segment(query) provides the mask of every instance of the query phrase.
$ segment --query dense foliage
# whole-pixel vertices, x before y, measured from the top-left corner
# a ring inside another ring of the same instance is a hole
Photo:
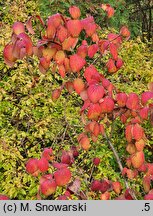
[[[27,62],[20,60],[14,64],[15,59],[9,59],[9,63],[4,51],[5,60],[12,68],[8,68],[1,60],[1,95],[0,113],[1,123],[0,127],[1,139],[0,167],[2,184],[0,189],[2,193],[7,195],[11,198],[22,199],[38,199],[43,198],[58,199],[109,199],[111,194],[111,199],[116,198],[122,192],[121,198],[134,198],[133,191],[135,192],[138,199],[143,199],[146,192],[152,194],[149,185],[142,182],[142,172],[138,175],[137,166],[132,162],[133,167],[131,170],[126,159],[129,154],[134,154],[134,147],[125,148],[126,140],[130,141],[130,138],[124,138],[124,124],[117,117],[115,121],[112,121],[112,116],[106,110],[106,116],[102,116],[96,127],[91,143],[91,148],[87,136],[84,134],[78,139],[78,134],[82,132],[85,122],[84,115],[82,118],[83,122],[80,122],[79,110],[83,104],[78,95],[89,86],[84,86],[85,79],[89,82],[86,77],[82,79],[76,77],[77,64],[71,63],[72,74],[59,74],[58,69],[54,69],[54,64],[60,65],[59,60],[60,56],[56,57],[49,70],[41,59],[42,58],[38,55],[40,61],[39,68],[43,74],[38,71],[38,59],[29,57]],[[151,84],[147,87],[148,81],[152,80],[151,62],[147,60],[152,57],[148,47],[139,40],[135,41],[128,41],[122,44],[122,50],[120,54],[124,62],[123,68],[113,75],[109,75],[103,66],[108,60],[109,54],[100,59],[97,54],[92,58],[94,51],[91,45],[91,50],[86,59],[89,63],[96,63],[97,70],[109,78],[121,92],[125,90],[129,98],[132,91],[141,94],[145,91],[151,92],[152,88]],[[117,150],[119,156],[124,166],[128,165],[129,169],[124,169],[123,175],[127,174],[129,187],[132,188],[132,192],[126,189],[124,179],[121,174],[113,154],[109,147],[108,137],[104,136],[103,126],[101,126],[101,134],[97,140],[99,125],[102,123],[105,127],[105,131],[110,137],[111,142]],[[145,120],[143,124],[146,132],[145,149],[144,149],[146,161],[152,163],[152,129],[151,122],[145,112]],[[56,169],[62,170],[61,166],[69,166],[71,171],[71,175],[68,168],[64,168],[68,176],[72,175],[71,184],[65,187],[71,178],[66,179],[64,183],[60,183],[57,179],[59,174]],[[142,171],[147,176],[152,176],[152,167],[148,162]],[[4,27],[2,33],[1,50],[7,43],[7,38],[4,32],[6,31]],[[32,166],[26,167],[27,171],[38,178],[31,176],[26,173],[25,166],[29,158],[38,158],[31,162]],[[50,158],[42,163],[41,157],[47,149],[48,147]],[[141,149],[141,155],[138,159],[138,163],[144,162],[142,148]],[[65,90],[63,84],[64,78],[67,84],[70,78],[73,85],[65,85]],[[46,176],[39,174],[40,171],[50,173],[55,175]],[[88,94],[90,98],[90,102],[94,103],[99,99],[92,97]],[[47,193],[43,191],[43,187],[54,188]],[[110,50],[112,57],[116,58],[116,51]],[[104,36],[99,29],[99,37],[107,37],[107,31]],[[140,128],[139,121],[131,123]],[[88,137],[91,132],[91,128],[86,128]],[[84,36],[80,35],[81,39],[77,45],[77,50]],[[135,117],[135,106],[130,113]],[[108,71],[112,73],[112,68],[107,64]],[[27,29],[32,32],[30,21]],[[118,103],[113,94],[112,98],[115,103]],[[88,116],[94,124],[97,119],[93,119]],[[69,51],[65,51],[66,56],[70,56]],[[75,88],[75,92],[71,93],[71,87]],[[55,102],[58,97],[60,92],[63,95]],[[139,141],[135,134],[133,134],[135,140]],[[48,160],[50,160],[50,168],[48,169]],[[73,57],[76,49],[72,50]],[[14,34],[21,34],[16,32],[14,27]],[[78,149],[78,140],[81,145]],[[79,75],[82,76],[84,68]],[[131,110],[130,105],[125,106]],[[36,173],[31,170],[33,166]],[[40,187],[38,191],[39,181],[40,177]],[[74,13],[70,12],[73,19]],[[81,86],[76,84],[81,81]],[[13,60],[13,66],[9,64]],[[147,182],[152,180],[148,177]],[[74,31],[70,29],[71,35]],[[67,89],[68,89],[71,94],[68,94]],[[110,94],[111,90],[107,89]],[[21,20],[25,23],[25,19]],[[113,122],[113,130],[111,123]],[[56,191],[57,184],[59,186]],[[54,180],[56,180],[56,186]]]

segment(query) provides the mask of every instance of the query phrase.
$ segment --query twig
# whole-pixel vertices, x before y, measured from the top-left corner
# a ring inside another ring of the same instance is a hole
[[[95,166],[93,165],[91,169],[90,177],[89,178],[89,182],[91,182],[92,176],[92,175],[94,171]]]

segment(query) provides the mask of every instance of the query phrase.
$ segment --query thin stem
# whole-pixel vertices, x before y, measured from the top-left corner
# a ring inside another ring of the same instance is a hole
[[[93,165],[91,169],[90,177],[89,178],[89,182],[91,182],[92,176],[92,175],[94,171],[95,166]]]
[[[123,168],[121,161],[117,152],[113,145],[109,139],[106,134],[104,134],[104,138],[108,141],[107,142],[109,145],[111,149],[112,150],[117,162],[121,172],[122,174]],[[135,193],[133,191],[129,190],[129,192],[133,198],[133,199],[137,200]],[[125,184],[126,188],[129,189],[130,189],[128,183],[124,177],[123,177]]]

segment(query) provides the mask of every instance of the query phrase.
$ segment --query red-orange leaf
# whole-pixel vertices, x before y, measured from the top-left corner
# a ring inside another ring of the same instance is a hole
[[[138,141],[143,138],[144,132],[142,127],[137,123],[133,126],[133,138],[137,141]]]
[[[99,82],[101,78],[101,77],[96,68],[92,65],[91,65],[85,69],[84,76],[88,83],[93,82],[91,81]]]
[[[73,55],[71,55],[70,58],[70,66],[72,70],[72,72],[78,72],[83,68],[86,63],[85,59],[80,57],[79,55],[75,54]]]
[[[78,95],[79,94],[84,90],[85,85],[82,79],[80,78],[76,78],[73,83],[74,88]]]
[[[76,6],[72,6],[69,8],[69,12],[72,18],[74,19],[78,19],[79,18],[81,14],[80,9]]]
[[[130,93],[127,100],[126,104],[127,108],[134,110],[135,110],[139,109],[140,105],[139,102],[139,98],[137,94],[135,93]]]
[[[12,27],[13,28],[13,32],[17,35],[21,33],[24,33],[25,32],[25,28],[23,23],[21,22],[15,22]]]
[[[153,99],[153,92],[149,91],[145,91],[147,92],[142,93],[141,98],[141,103],[144,105],[146,105],[149,100],[152,99]]]
[[[67,23],[67,27],[68,31],[71,35],[73,37],[78,37],[79,36],[81,31],[82,31],[82,27],[81,22],[80,20],[69,20]]]
[[[96,53],[98,50],[98,45],[97,44],[93,44],[89,46],[88,49],[88,55],[90,58],[94,58],[93,57]]]
[[[99,104],[98,103],[96,104],[91,104],[89,108],[88,113],[87,115],[89,119],[93,120],[97,120],[101,113],[101,108]]]
[[[57,37],[60,41],[62,43],[68,36],[68,32],[66,28],[62,25],[61,24],[58,28],[57,33]]]
[[[115,105],[113,99],[109,97],[106,97],[102,100],[104,101],[100,103],[100,105],[102,113],[109,113],[113,111]]]
[[[97,84],[93,84],[89,86],[87,90],[88,97],[92,103],[97,103],[102,97],[103,99],[104,93],[105,95],[104,87],[100,85]]]
[[[126,105],[127,97],[126,93],[118,93],[116,96],[117,104],[118,102],[119,107],[124,107]]]
[[[136,153],[132,155],[131,160],[132,164],[134,168],[140,168],[138,167],[142,166],[142,164],[143,164],[145,160],[144,153],[141,151],[137,152]]]
[[[118,53],[116,45],[114,43],[110,43],[109,48],[110,48],[110,52],[114,60],[117,60],[118,58]]]

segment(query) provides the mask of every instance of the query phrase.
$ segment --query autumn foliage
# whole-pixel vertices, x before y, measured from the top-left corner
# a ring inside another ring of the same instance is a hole
[[[143,199],[153,199],[153,192],[151,186],[151,182],[153,179],[153,163],[148,163],[145,159],[144,150],[147,140],[143,126],[143,122],[147,120],[153,124],[153,93],[152,89],[141,94],[120,92],[104,75],[106,72],[110,75],[115,73],[122,67],[124,63],[118,53],[124,40],[128,40],[130,36],[130,32],[126,26],[122,26],[118,34],[110,33],[102,40],[99,34],[100,27],[96,24],[92,15],[82,19],[80,10],[76,5],[69,8],[70,17],[66,17],[61,14],[55,14],[51,16],[44,22],[40,16],[32,17],[25,23],[15,22],[12,27],[12,31],[11,42],[5,46],[3,54],[5,63],[12,67],[21,59],[27,59],[36,56],[39,61],[39,68],[41,73],[46,74],[48,70],[54,71],[62,78],[63,82],[61,86],[52,92],[52,99],[54,103],[60,96],[64,89],[70,94],[74,91],[79,95],[83,102],[83,106],[80,109],[81,118],[84,125],[84,131],[78,135],[78,146],[73,148],[69,151],[63,151],[60,160],[57,159],[53,149],[49,148],[44,149],[40,159],[34,158],[30,158],[25,165],[27,173],[35,177],[40,177],[39,189],[37,196],[39,198],[47,197],[54,194],[58,187],[66,187],[68,192],[57,199],[71,199],[71,194],[77,194],[79,199],[83,199],[83,195],[79,193],[80,181],[73,178],[73,173],[71,173],[71,168],[75,161],[80,149],[84,150],[88,155],[88,150],[92,148],[92,143],[97,141],[98,137],[102,136],[108,140],[110,139],[106,132],[107,124],[113,123],[118,117],[125,127],[125,137],[127,142],[125,146],[129,156],[126,160],[126,167],[120,167],[121,175],[123,179],[135,179],[139,173],[142,173],[143,179],[143,186],[146,193]],[[100,194],[100,200],[106,200],[111,199],[111,191],[114,191],[117,200],[122,199],[136,199],[135,192],[132,188],[127,188],[124,192],[123,187],[119,181],[112,181],[107,179],[97,180],[92,179],[90,190]],[[39,20],[42,29],[36,43],[33,42],[30,35],[35,36],[35,32],[32,26],[32,20]],[[96,60],[105,56],[109,56],[104,69],[105,73],[100,73],[96,67]],[[102,4],[101,8],[104,10],[109,18],[113,17],[115,10],[108,4]],[[93,159],[93,166],[98,167],[101,160],[97,157]],[[52,173],[48,173],[50,166],[52,169]],[[3,199],[6,198],[1,195]]]

